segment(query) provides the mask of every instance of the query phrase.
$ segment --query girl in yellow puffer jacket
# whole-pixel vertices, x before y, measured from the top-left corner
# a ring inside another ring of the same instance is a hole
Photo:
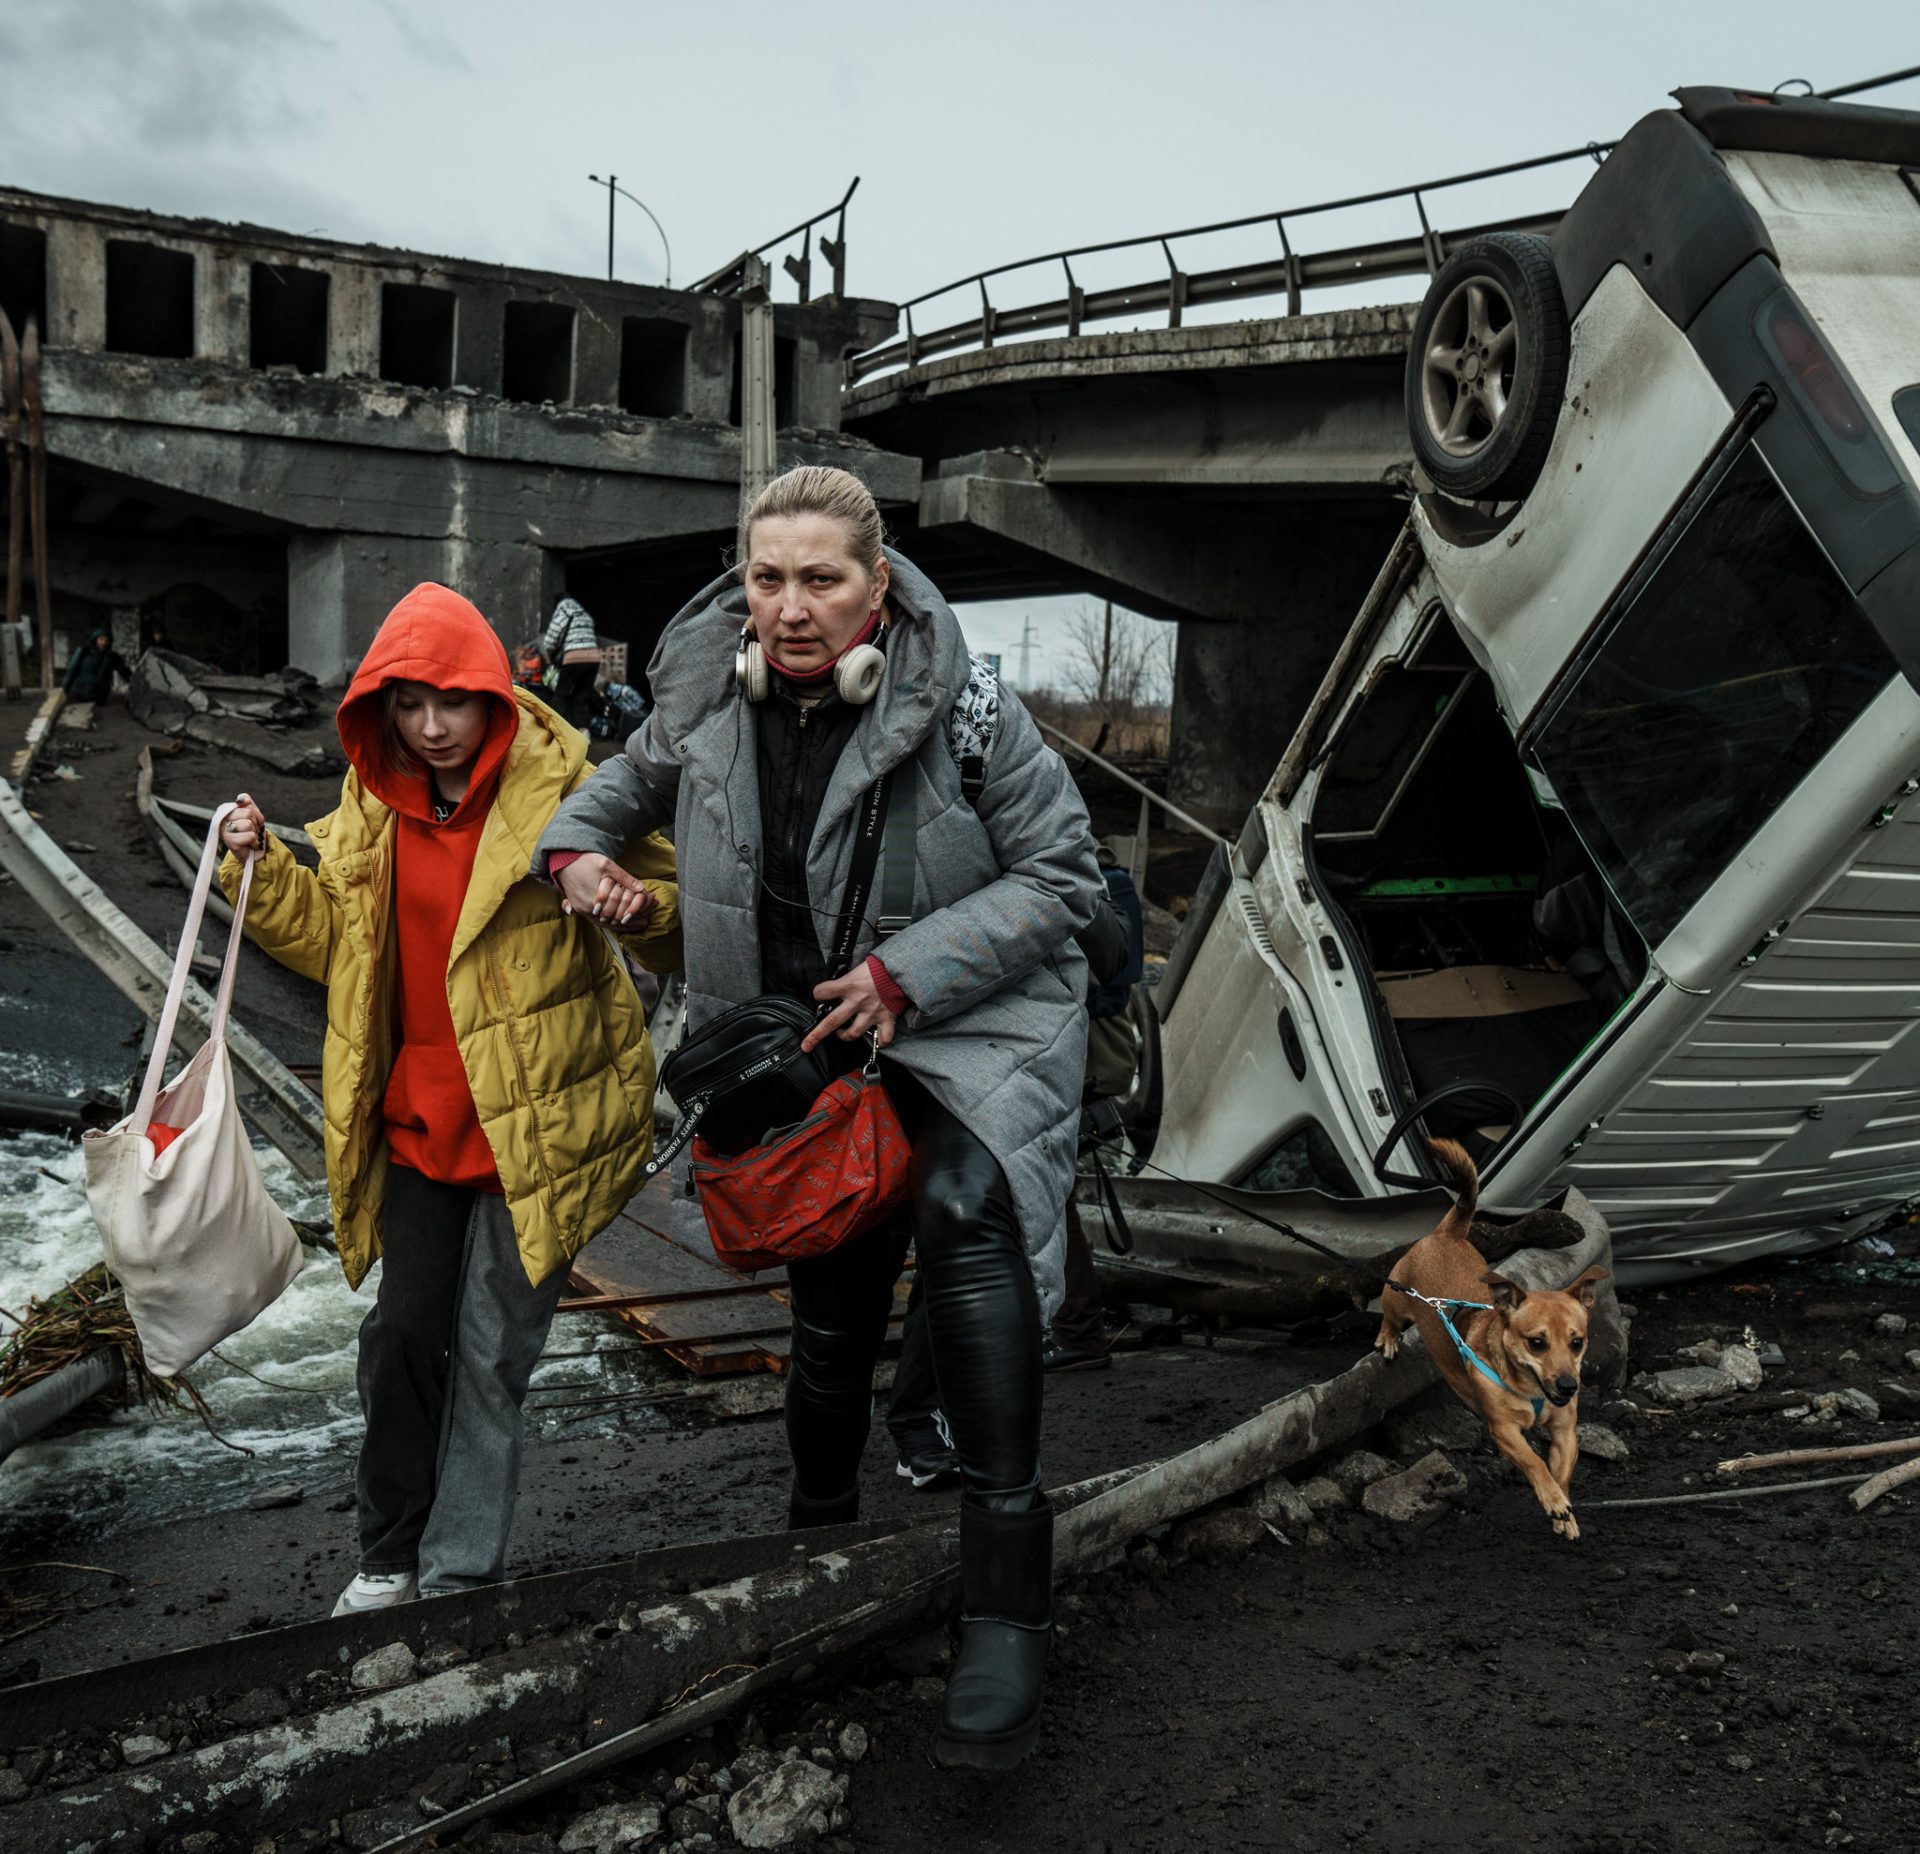
[[[357,1474],[361,1565],[336,1614],[495,1580],[502,1576],[523,1444],[521,1405],[573,1255],[623,1207],[651,1150],[654,1059],[633,982],[599,930],[527,873],[532,846],[560,801],[588,776],[584,738],[512,681],[505,649],[482,615],[460,595],[431,583],[415,588],[387,617],[341,704],[337,725],[351,763],[337,811],[310,827],[321,861],[316,872],[295,861],[244,794],[225,825],[224,888],[237,894],[240,856],[260,850],[246,922],[250,936],[279,961],[329,987],[323,1090],[329,1184],[342,1264],[353,1286],[384,1256],[377,1302],[361,1327],[358,1381],[367,1427]],[[643,881],[622,923],[651,969],[673,970],[680,956],[672,850],[657,836],[630,847],[627,865]]]

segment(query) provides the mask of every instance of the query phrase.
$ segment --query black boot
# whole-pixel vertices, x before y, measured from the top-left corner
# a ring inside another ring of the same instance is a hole
[[[961,1518],[962,1640],[942,1705],[934,1749],[935,1762],[947,1768],[1011,1769],[1025,1759],[1038,1734],[1044,1673],[1050,1640],[1053,1514],[1041,1495],[1030,1510],[1009,1514],[963,1499]]]
[[[859,1489],[857,1482],[842,1495],[824,1499],[810,1499],[800,1493],[796,1487],[790,1492],[789,1511],[789,1529],[795,1530],[854,1522],[859,1516]]]

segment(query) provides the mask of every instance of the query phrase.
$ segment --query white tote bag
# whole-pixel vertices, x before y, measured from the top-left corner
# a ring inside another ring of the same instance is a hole
[[[84,1141],[89,1199],[112,1273],[120,1282],[150,1371],[175,1376],[257,1317],[293,1280],[303,1263],[299,1241],[286,1215],[267,1195],[235,1099],[226,1031],[252,874],[251,857],[244,868],[208,1039],[163,1092],[161,1083],[219,853],[219,827],[235,806],[227,803],[214,814],[180,940],[179,950],[138,1103],[128,1119]],[[158,1153],[149,1129],[155,1121],[178,1132]]]

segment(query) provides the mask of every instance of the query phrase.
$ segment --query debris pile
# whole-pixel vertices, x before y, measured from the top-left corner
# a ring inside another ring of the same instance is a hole
[[[325,745],[291,739],[287,731],[310,722],[317,712],[315,679],[291,668],[260,676],[230,675],[180,653],[154,646],[143,653],[134,666],[126,703],[136,718],[151,728],[239,754],[284,772],[321,774],[337,769],[337,758]]]

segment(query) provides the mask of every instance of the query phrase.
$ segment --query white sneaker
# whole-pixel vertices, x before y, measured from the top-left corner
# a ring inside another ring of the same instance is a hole
[[[395,1606],[415,1599],[418,1594],[417,1574],[409,1571],[390,1573],[358,1573],[341,1595],[331,1613],[336,1617]]]

